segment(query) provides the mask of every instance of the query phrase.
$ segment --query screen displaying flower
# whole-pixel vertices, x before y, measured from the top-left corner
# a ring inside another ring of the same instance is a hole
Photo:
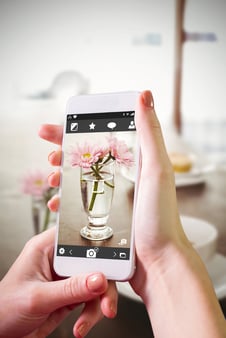
[[[91,237],[91,227],[98,229],[97,234],[101,227],[105,227],[110,211],[112,203],[115,184],[114,176],[115,174],[115,164],[131,167],[134,163],[133,153],[128,147],[124,140],[120,140],[112,136],[106,138],[104,142],[100,142],[100,144],[85,142],[82,144],[78,144],[71,150],[69,156],[71,167],[80,167],[81,171],[80,177],[81,193],[84,210],[87,214],[89,222],[89,229],[87,233],[86,227],[80,231],[83,237],[88,238],[103,239],[103,237],[98,238],[99,234],[94,236],[94,231]],[[112,236],[112,232],[109,232],[105,238]]]

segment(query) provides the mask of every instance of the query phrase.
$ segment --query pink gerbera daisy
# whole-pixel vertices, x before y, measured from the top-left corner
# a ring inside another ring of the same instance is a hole
[[[128,166],[132,166],[134,163],[133,155],[131,151],[129,149],[126,144],[123,140],[119,140],[115,137],[111,137],[110,139],[109,137],[109,149],[112,156],[116,161],[119,165],[120,164],[130,167]]]
[[[102,159],[106,154],[106,150],[95,145],[90,145],[92,144],[85,143],[83,146],[77,145],[77,147],[71,151],[70,156],[71,154],[71,165],[74,166],[78,166],[84,168],[89,168],[96,163]]]

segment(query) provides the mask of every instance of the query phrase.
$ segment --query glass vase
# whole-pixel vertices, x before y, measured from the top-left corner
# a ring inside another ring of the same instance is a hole
[[[80,232],[81,236],[87,239],[92,240],[104,240],[110,238],[113,234],[112,228],[107,225],[107,221],[109,217],[109,214],[111,209],[114,191],[114,160],[109,163],[105,164],[101,164],[95,165],[88,169],[81,168],[80,184],[81,182],[81,193],[83,205],[85,211],[87,215],[88,221],[87,226],[83,227]]]
[[[39,234],[39,233],[44,231],[49,227],[52,225],[55,225],[56,221],[56,217],[54,213],[51,213],[47,205],[47,203],[51,197],[55,194],[57,190],[53,188],[51,188],[42,196],[32,196],[32,202],[31,200],[32,206],[32,218],[33,224],[34,234]]]
[[[32,196],[32,216],[34,232],[36,234],[42,232],[44,227],[47,228],[49,219],[49,213],[50,213],[46,205],[45,201],[43,197],[40,197]],[[45,223],[45,227],[44,225]]]

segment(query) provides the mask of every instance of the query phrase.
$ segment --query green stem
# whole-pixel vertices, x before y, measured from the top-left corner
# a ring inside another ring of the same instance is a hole
[[[56,190],[52,188],[50,188],[46,193],[44,196],[45,204],[46,208],[45,212],[45,216],[42,230],[43,231],[47,230],[49,224],[50,218],[51,213],[47,205],[47,204],[50,199],[54,194]]]
[[[97,179],[102,179],[102,177],[99,172],[102,168],[103,167],[98,167],[98,165],[94,166],[91,166],[91,168],[93,171]]]
[[[98,181],[95,181],[94,184],[92,195],[92,196],[89,206],[89,211],[92,211],[96,198],[97,194],[97,192],[96,192],[98,188]]]
[[[108,156],[103,163],[104,164],[105,164],[111,159],[115,160],[113,159],[116,159],[111,155],[110,151],[108,155]]]
[[[94,183],[94,185],[91,199],[88,210],[90,211],[94,210],[93,209],[97,194],[99,194],[98,191],[98,179],[100,180],[104,179],[103,178],[100,173],[100,171],[109,160],[113,158],[110,153],[108,157],[103,163],[103,165],[99,166],[97,163],[95,166],[91,166],[91,168],[95,175],[97,179]],[[109,187],[114,188],[114,185],[104,180],[104,184],[105,184]]]
[[[104,185],[105,184],[109,187],[114,188],[114,185],[108,182],[104,181]]]
[[[47,205],[46,207],[45,216],[43,226],[42,231],[45,231],[48,227],[50,216],[50,211]]]

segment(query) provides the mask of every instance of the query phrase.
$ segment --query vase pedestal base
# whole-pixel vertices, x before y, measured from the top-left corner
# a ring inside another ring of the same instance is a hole
[[[94,227],[89,225],[84,227],[83,227],[80,232],[81,236],[86,239],[91,240],[95,240],[93,241],[100,240],[104,240],[109,238],[112,237],[113,233],[113,231],[111,227],[104,225],[106,226],[98,227]]]

